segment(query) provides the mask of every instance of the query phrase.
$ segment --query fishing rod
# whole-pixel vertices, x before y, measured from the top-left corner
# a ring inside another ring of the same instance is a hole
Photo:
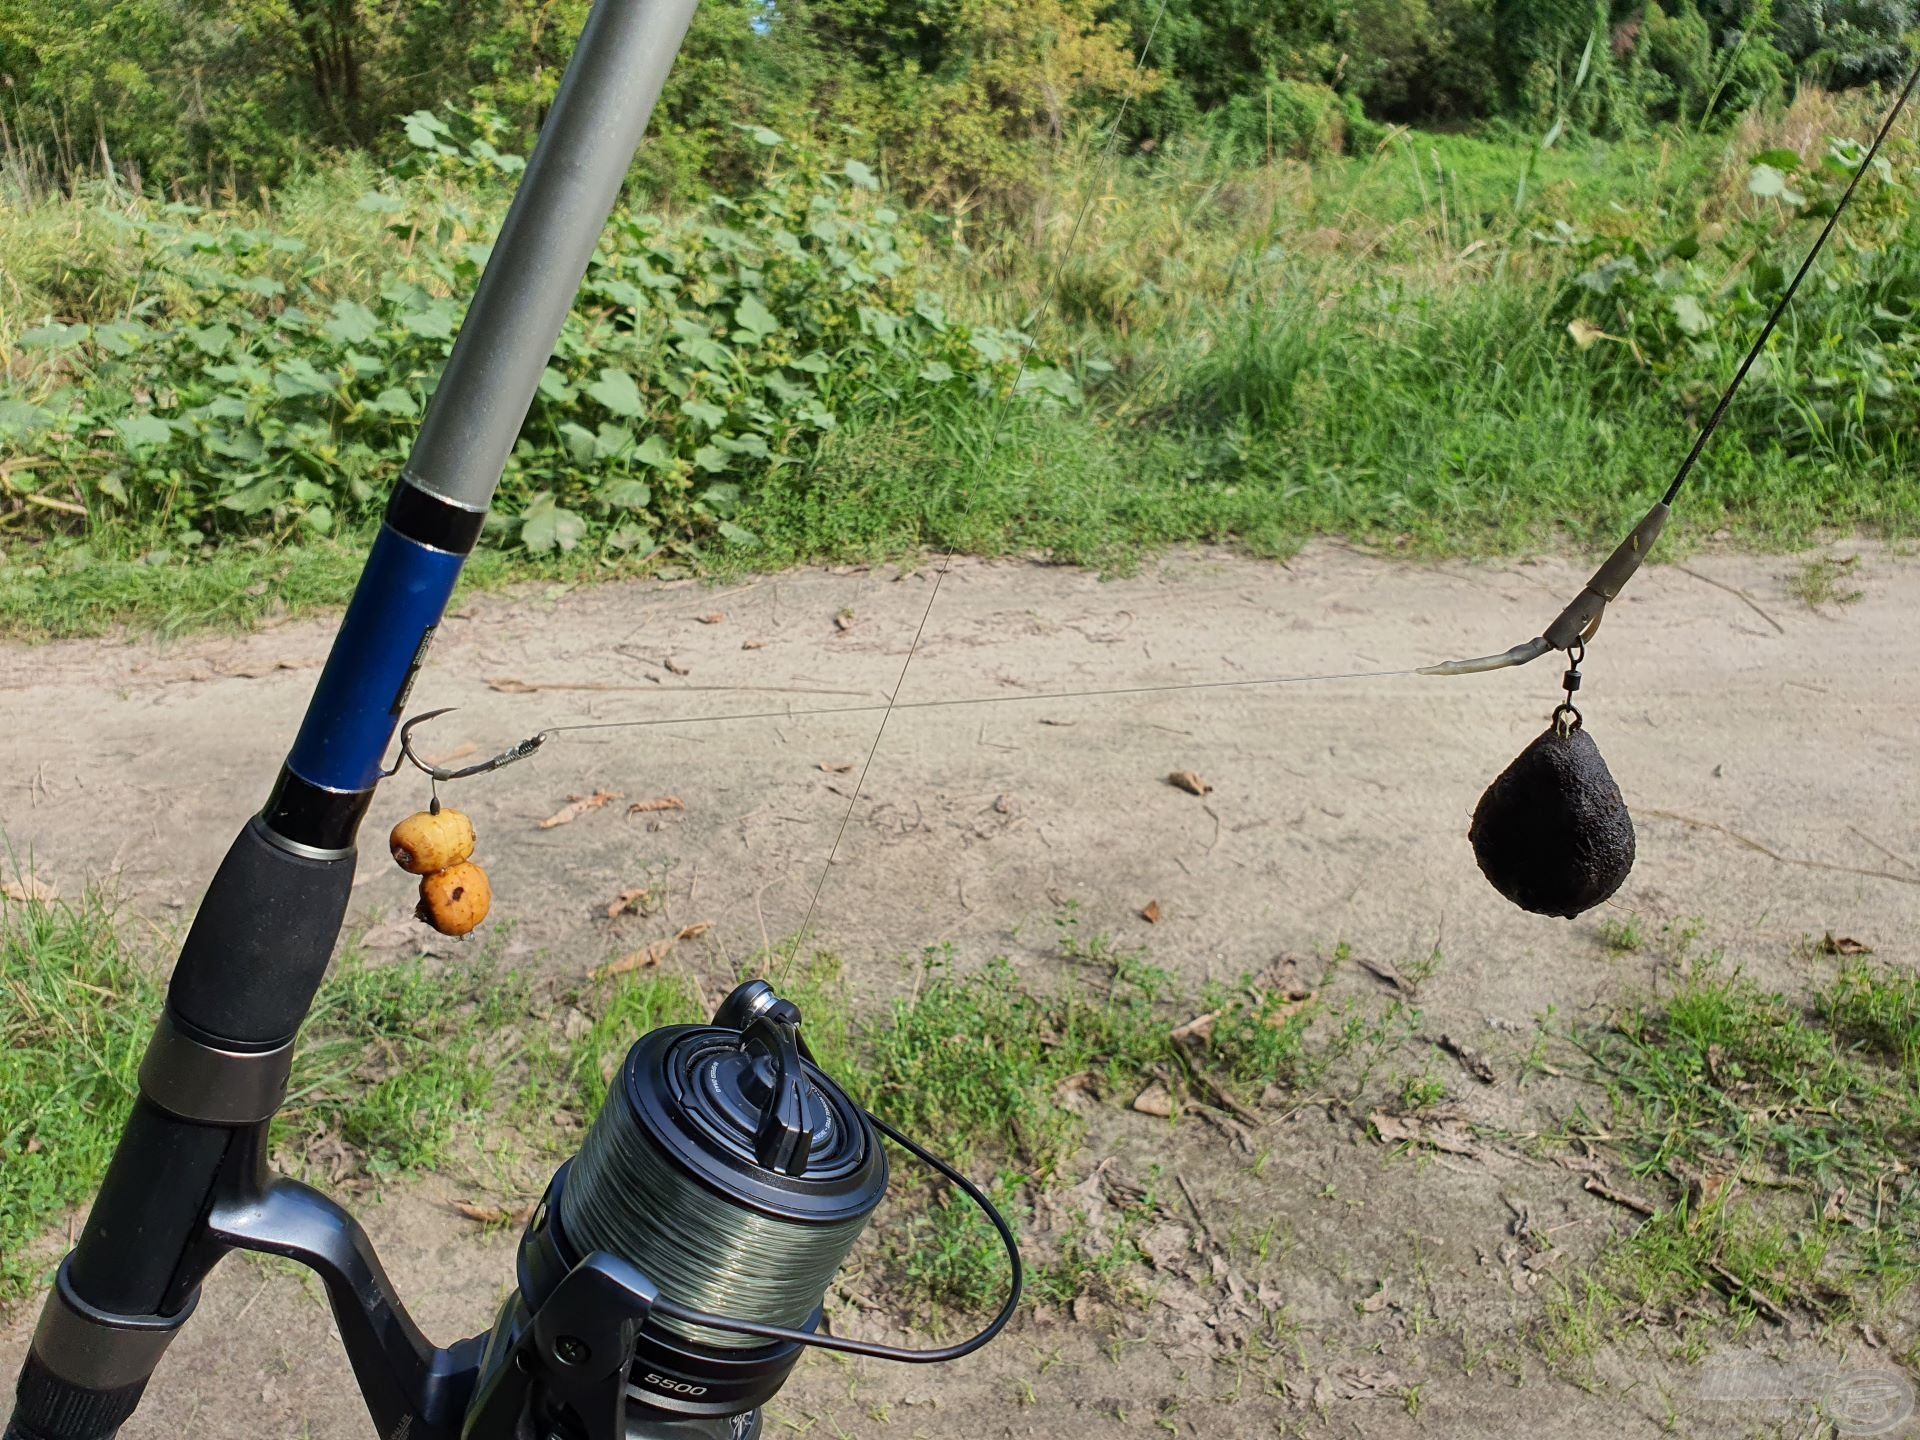
[[[358,1223],[319,1191],[271,1174],[267,1128],[285,1095],[294,1044],[342,925],[355,865],[355,840],[406,702],[694,8],[695,0],[599,0],[581,36],[281,775],[220,866],[187,936],[140,1077],[140,1092],[79,1242],[60,1266],[22,1370],[4,1440],[108,1440],[133,1413],[167,1347],[192,1314],[203,1278],[234,1249],[291,1257],[319,1274],[377,1431],[392,1440],[749,1440],[805,1347],[922,1364],[958,1359],[990,1341],[1010,1319],[1021,1293],[1020,1257],[1009,1224],[970,1181],[854,1103],[813,1060],[798,1009],[761,980],[739,987],[706,1026],[666,1027],[638,1040],[579,1154],[556,1173],[520,1241],[516,1288],[488,1333],[434,1348],[412,1323]],[[1543,635],[1498,656],[1428,667],[1427,674],[1479,673],[1565,650],[1572,661],[1551,727],[1484,795],[1472,835],[1484,870],[1510,900],[1543,913],[1575,914],[1613,893],[1632,861],[1632,823],[1572,704],[1586,641],[1656,539],[1669,507],[1920,79],[1918,68],[1662,500]],[[899,1145],[982,1208],[1009,1256],[1009,1294],[994,1320],[966,1342],[922,1351],[850,1340],[823,1332],[823,1293],[887,1191],[886,1139]],[[394,836],[395,857],[443,877],[469,861],[471,830],[418,826],[419,854]],[[401,751],[437,781],[496,769],[536,750],[549,730],[489,763],[445,772]],[[1527,871],[1545,855],[1575,872],[1529,890]]]
[[[219,865],[184,942],[139,1077],[139,1092],[78,1242],[59,1266],[20,1373],[4,1440],[109,1440],[134,1413],[161,1358],[193,1314],[204,1278],[236,1249],[289,1257],[320,1277],[369,1414],[383,1440],[753,1440],[762,1412],[807,1347],[922,1364],[956,1359],[987,1343],[1008,1322],[1021,1295],[1021,1266],[1011,1227],[974,1184],[853,1102],[812,1058],[799,1009],[760,980],[739,987],[706,1026],[669,1026],[638,1039],[578,1155],[559,1168],[520,1241],[515,1289],[489,1331],[436,1348],[412,1321],[357,1221],[320,1192],[271,1172],[268,1128],[286,1095],[295,1043],[342,927],[355,871],[357,837],[400,717],[695,9],[696,0],[597,0],[583,28],[282,771]],[[993,1321],[962,1344],[916,1350],[839,1338],[824,1330],[823,1294],[889,1188],[884,1139],[895,1143],[982,1209],[1009,1256],[1008,1297]]]

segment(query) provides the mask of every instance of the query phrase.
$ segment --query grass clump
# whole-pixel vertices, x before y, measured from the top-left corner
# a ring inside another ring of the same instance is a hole
[[[6,1101],[0,1120],[0,1303],[24,1294],[48,1260],[33,1253],[32,1244],[61,1213],[85,1200],[104,1169],[137,1088],[137,1072],[159,1003],[159,984],[124,945],[109,903],[96,891],[71,904],[0,899],[0,1094]]]
[[[886,1023],[865,1028],[861,1036],[862,1065],[851,1082],[872,1108],[908,1134],[938,1136],[950,1159],[967,1166],[984,1155],[1012,1159],[1042,1184],[1060,1173],[1077,1148],[1083,1124],[1063,1102],[1062,1085],[1084,1079],[1102,1091],[1123,1090],[1170,1053],[1167,1018],[1157,1004],[1166,986],[1165,975],[1137,963],[1128,964],[1104,993],[1077,986],[1044,995],[1022,985],[1008,960],[996,957],[980,975],[958,977],[938,957],[930,961],[931,977],[916,998],[896,1003]]]
[[[1817,1008],[1810,1009],[1708,959],[1663,1004],[1633,1009],[1608,1030],[1589,1034],[1584,1041],[1606,1079],[1616,1128],[1631,1136],[1636,1168],[1645,1173],[1708,1162],[1768,1164],[1782,1173],[1827,1183],[1876,1174],[1904,1136],[1907,1119],[1896,1101],[1904,1081],[1899,1069],[1874,1063],[1855,1050]],[[1840,1013],[1855,1017],[1868,1005],[1883,1004],[1893,980],[1857,970],[1828,997]]]
[[[525,987],[510,977],[501,979],[486,958],[444,970],[417,960],[372,967],[350,948],[325,979],[302,1032],[286,1104],[276,1118],[276,1150],[296,1159],[303,1144],[333,1133],[358,1153],[359,1162],[373,1175],[440,1165],[461,1130],[486,1117],[504,1075],[520,1057],[519,1046],[508,1041],[528,1012]]]
[[[1569,1133],[1594,1137],[1620,1156],[1654,1210],[1570,1281],[1549,1311],[1548,1351],[1557,1358],[1576,1359],[1634,1324],[1677,1322],[1682,1348],[1698,1349],[1708,1333],[1701,1300],[1716,1296],[1738,1329],[1760,1316],[1779,1321],[1796,1312],[1823,1322],[1840,1320],[1904,1288],[1919,1273],[1920,1199],[1907,1177],[1906,1158],[1920,1135],[1920,980],[1852,958],[1805,1003],[1755,984],[1715,957],[1698,963],[1671,995],[1636,1007],[1609,1026],[1574,1035],[1608,1089],[1609,1111],[1600,1125],[1578,1118]]]
[[[1851,583],[1859,556],[1838,557],[1820,556],[1801,564],[1789,578],[1788,587],[1791,593],[1810,609],[1818,610],[1831,606],[1842,606],[1854,603],[1864,597],[1864,590]]]
[[[108,1161],[137,1089],[137,1070],[162,1002],[161,978],[101,892],[91,891],[78,901],[0,899],[0,1092],[7,1100],[0,1122],[0,1304],[29,1291],[54,1257],[36,1253],[32,1243],[65,1212],[89,1198]],[[484,964],[443,970],[418,960],[373,967],[349,948],[322,984],[297,1053],[288,1102],[274,1123],[274,1150],[296,1169],[328,1138],[340,1143],[347,1172],[382,1174],[443,1164],[460,1136],[500,1104],[505,1079],[528,1060],[514,1033],[527,1011],[525,991]]]

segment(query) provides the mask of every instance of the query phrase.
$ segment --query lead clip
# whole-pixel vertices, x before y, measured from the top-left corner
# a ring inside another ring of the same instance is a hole
[[[1628,580],[1639,569],[1664,528],[1671,513],[1667,503],[1657,503],[1628,534],[1575,597],[1539,636],[1499,654],[1472,659],[1448,661],[1422,668],[1417,674],[1439,676],[1475,674],[1524,665],[1554,650],[1569,651],[1592,640],[1600,626],[1608,604],[1616,599]]]

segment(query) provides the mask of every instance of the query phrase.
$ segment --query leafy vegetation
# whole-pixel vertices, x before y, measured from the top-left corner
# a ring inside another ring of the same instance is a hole
[[[1151,147],[1203,142],[1241,160],[1371,147],[1383,124],[1492,121],[1624,138],[1657,124],[1722,125],[1800,82],[1846,87],[1895,78],[1905,67],[1912,0],[1772,0],[1752,5],[1686,0],[1183,0],[707,0],[698,10],[639,168],[653,192],[690,197],[713,185],[731,191],[755,163],[741,125],[830,138],[859,127],[895,183],[950,210],[999,205],[1025,191],[1075,130],[1129,102],[1129,138]],[[421,0],[369,6],[274,0],[15,0],[0,19],[0,71],[9,78],[1,155],[17,176],[65,183],[86,172],[165,194],[253,193],[347,150],[392,156],[397,121],[414,112],[483,103],[499,112],[510,146],[525,146],[550,103],[590,0],[502,0],[457,8]]]
[[[805,463],[854,396],[883,391],[914,407],[935,404],[942,389],[986,394],[1010,379],[1025,337],[950,321],[940,297],[917,287],[900,214],[872,195],[878,182],[856,161],[831,174],[802,151],[745,196],[674,222],[624,215],[611,226],[553,356],[515,454],[496,521],[531,554],[573,549],[593,526],[605,551],[651,553],[658,532],[696,530],[750,548],[757,538],[733,521],[745,490],[780,468]],[[342,516],[367,517],[385,497],[442,367],[485,254],[484,220],[436,186],[408,193],[378,187],[358,199],[404,253],[426,231],[443,241],[414,250],[415,260],[352,291],[296,237],[240,227],[202,228],[191,205],[119,217],[146,264],[117,319],[26,329],[16,343],[45,357],[36,372],[44,401],[10,400],[0,427],[23,441],[26,465],[75,478],[103,518],[170,534],[179,550],[247,531],[332,533]],[[479,135],[456,147],[444,122],[423,114],[408,124],[431,159],[498,173],[518,166]],[[1035,365],[1021,379],[1071,398],[1074,383],[1059,370]]]
[[[753,180],[735,196],[660,215],[623,211],[609,231],[512,460],[476,578],[764,567],[820,558],[869,559],[946,546],[1122,567],[1154,543],[1222,539],[1277,555],[1325,532],[1405,549],[1486,551],[1605,539],[1643,509],[1859,158],[1858,146],[1816,138],[1858,128],[1859,117],[1816,98],[1721,141],[1573,149],[1452,137],[1394,137],[1371,159],[1224,172],[1208,153],[1062,171],[1039,235],[963,228],[889,198],[870,168],[756,130]],[[261,206],[210,211],[84,196],[0,215],[10,366],[1,383],[0,624],[17,633],[85,632],[127,615],[183,625],[337,601],[429,397],[515,165],[495,118],[415,116],[408,174],[331,170]],[[1912,533],[1920,494],[1901,480],[1916,402],[1912,151],[1902,142],[1863,184],[1859,207],[1735,408],[1688,501],[1689,534],[1725,526],[1760,544],[1797,544],[1831,527]]]

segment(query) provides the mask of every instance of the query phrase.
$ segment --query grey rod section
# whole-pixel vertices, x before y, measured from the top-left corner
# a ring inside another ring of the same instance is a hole
[[[467,510],[486,511],[687,28],[698,0],[598,0],[584,27],[408,459],[404,477],[419,488]]]

